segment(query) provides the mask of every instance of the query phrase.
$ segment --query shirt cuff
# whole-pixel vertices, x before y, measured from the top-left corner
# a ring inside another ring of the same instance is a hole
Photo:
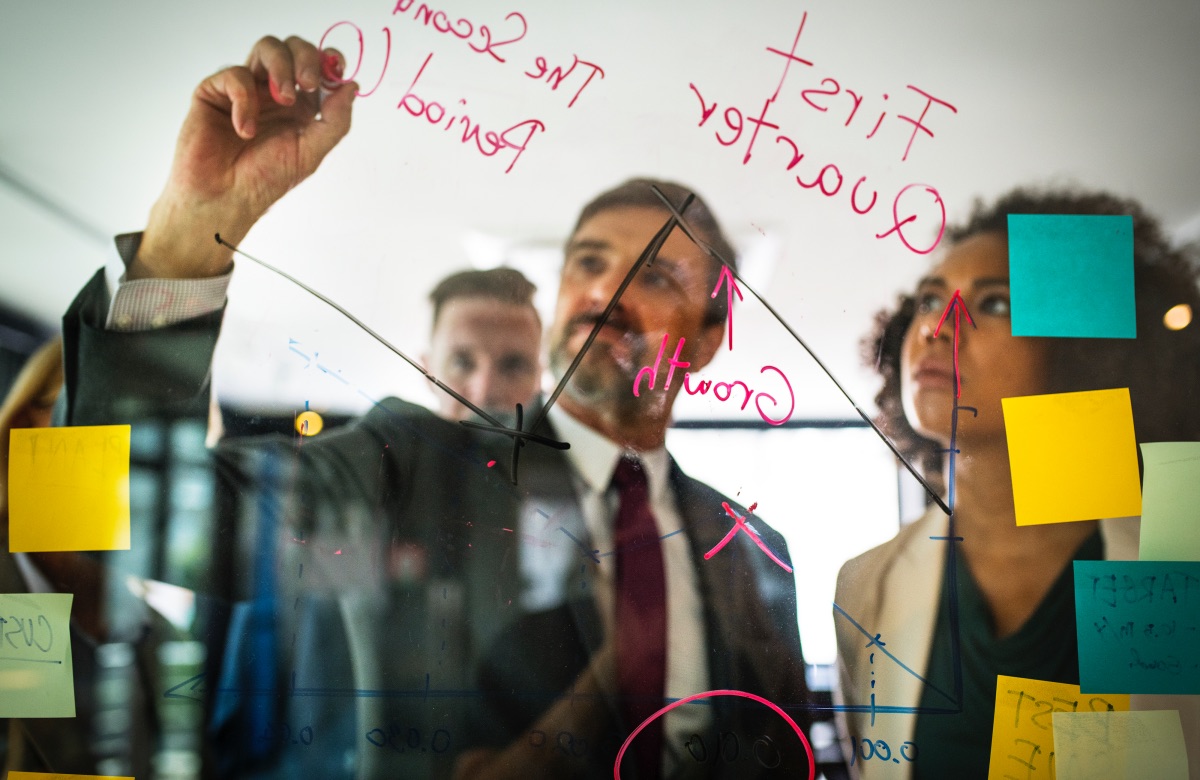
[[[232,271],[221,276],[198,279],[146,279],[128,280],[122,273],[110,306],[105,329],[117,331],[142,331],[165,327],[219,310],[225,305],[227,289],[232,276]],[[128,266],[140,243],[141,234],[125,234],[116,238],[117,250],[124,265]]]

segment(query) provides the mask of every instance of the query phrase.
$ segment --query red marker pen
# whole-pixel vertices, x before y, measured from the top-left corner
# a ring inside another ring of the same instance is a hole
[[[343,76],[343,64],[337,56],[329,51],[322,55],[321,79],[318,92],[319,98],[319,105],[322,105],[326,97],[346,82]]]

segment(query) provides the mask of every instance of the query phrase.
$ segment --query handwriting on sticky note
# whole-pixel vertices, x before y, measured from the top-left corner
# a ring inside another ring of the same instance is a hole
[[[1200,505],[1200,442],[1163,442],[1141,444],[1145,469],[1143,484],[1143,505],[1140,536],[1140,560],[1163,561],[1170,560],[1200,561],[1200,524],[1197,520],[1196,507]]]
[[[1188,780],[1188,759],[1178,710],[1099,713],[1056,713],[1053,717],[1055,737],[1058,744],[1057,767],[1059,780],[1139,780],[1144,777],[1159,780]]]
[[[1076,561],[1074,565],[1081,690],[1086,691],[1118,691],[1131,693],[1200,694],[1200,658],[1195,649],[1200,636],[1200,562],[1106,561]]]
[[[69,624],[72,594],[0,594],[0,717],[75,717],[75,708]]]
[[[1132,412],[1128,389],[1116,389],[1005,398],[1002,403],[1010,462],[1017,526],[1138,515],[1141,510],[1141,495]]]
[[[1055,778],[1055,747],[1052,714],[1056,712],[1097,712],[1126,711],[1129,707],[1129,696],[1121,694],[1081,694],[1079,686],[1068,684],[999,675],[997,679],[997,690],[988,780],[1002,780],[1007,777],[1021,777],[1048,780]]]
[[[1013,214],[1008,216],[1009,262],[1013,336],[1136,338],[1133,266],[1133,229],[1131,216]]]
[[[129,478],[130,425],[13,429],[10,444],[9,490],[10,502],[10,551],[17,552],[107,550],[130,549]]]

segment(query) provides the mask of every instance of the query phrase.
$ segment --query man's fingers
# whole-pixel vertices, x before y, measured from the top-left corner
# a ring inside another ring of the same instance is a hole
[[[271,95],[275,102],[287,106],[294,104],[296,97],[297,72],[292,50],[288,45],[273,36],[265,36],[256,43],[249,56],[246,66],[256,79],[267,81]]]
[[[344,82],[350,80],[344,76],[345,65],[345,59],[341,52],[334,48],[326,48],[320,52],[320,84],[322,88],[331,91]]]
[[[322,55],[313,44],[297,36],[290,36],[284,42],[273,36],[265,36],[256,43],[249,56],[247,66],[256,78],[267,82],[272,97],[276,103],[288,106],[295,104],[297,96],[297,87],[304,92],[315,92],[321,84]]]
[[[204,81],[196,90],[196,99],[213,108],[229,114],[233,128],[238,135],[246,139],[253,138],[257,130],[260,106],[255,79],[250,70],[245,67],[235,66],[222,70]]]
[[[326,96],[322,104],[320,121],[314,121],[308,128],[303,137],[307,155],[311,161],[310,168],[314,170],[327,153],[348,133],[351,123],[352,106],[359,86],[354,82],[346,82]]]
[[[303,90],[307,92],[315,91],[320,84],[321,55],[314,44],[296,36],[291,36],[286,39],[285,44],[290,51],[295,73],[295,82]]]

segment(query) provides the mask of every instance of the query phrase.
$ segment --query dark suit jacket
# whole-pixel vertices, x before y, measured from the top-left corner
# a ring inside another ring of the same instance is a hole
[[[444,776],[461,748],[528,737],[521,731],[564,690],[602,640],[590,594],[592,570],[583,561],[566,586],[578,597],[541,616],[522,609],[516,516],[531,505],[578,513],[568,462],[559,451],[533,444],[523,447],[518,486],[508,480],[511,439],[478,434],[397,399],[386,399],[352,425],[303,442],[280,438],[225,442],[214,453],[214,472],[227,497],[217,543],[234,561],[214,590],[239,603],[226,646],[210,650],[221,657],[220,683],[209,697],[215,739],[274,727],[269,744],[217,748],[233,755],[222,771],[234,775],[249,766],[321,766],[321,776]],[[696,565],[705,609],[705,646],[712,688],[750,691],[785,707],[802,723],[807,699],[797,626],[794,579],[741,534],[709,562],[702,558],[732,527],[717,492],[685,476],[673,463],[671,479]],[[207,414],[207,375],[222,316],[218,313],[152,332],[116,333],[102,329],[108,301],[99,273],[73,303],[64,321],[68,423],[132,423],[153,418]],[[706,760],[689,767],[704,776],[794,776],[808,769],[802,747],[777,715],[743,698],[714,697]],[[575,775],[610,776],[618,743],[631,729],[612,709],[613,739],[580,754]],[[786,556],[784,540],[760,520],[750,520],[770,547]],[[723,732],[734,732],[741,749],[719,758],[714,748]]]

